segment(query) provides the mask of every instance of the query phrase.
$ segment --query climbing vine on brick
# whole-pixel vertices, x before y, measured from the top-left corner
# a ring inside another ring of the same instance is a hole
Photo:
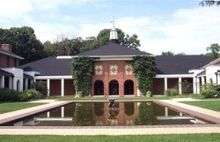
[[[147,93],[152,88],[153,80],[154,76],[155,78],[156,72],[155,61],[154,57],[150,56],[137,56],[132,58],[134,59],[131,61],[130,62],[133,68],[134,74],[138,81],[138,85],[139,89],[143,95],[147,95]]]
[[[79,58],[74,58],[72,64],[72,68],[73,82],[77,93],[83,96],[87,96],[92,92],[90,92],[92,84],[92,77],[94,73],[94,59],[87,57],[77,57]]]

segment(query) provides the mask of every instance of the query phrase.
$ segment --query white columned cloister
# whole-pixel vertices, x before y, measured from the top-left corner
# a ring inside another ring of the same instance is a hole
[[[47,96],[50,96],[50,79],[47,79]]]
[[[63,98],[64,94],[64,78],[62,78],[61,81],[61,95]]]
[[[168,77],[165,77],[164,80],[164,88],[165,94],[168,89],[167,78]]]
[[[28,79],[26,77],[25,82],[25,89],[24,87],[25,90],[28,89]]]
[[[196,77],[196,84],[197,94],[200,94],[200,82],[199,77]]]
[[[195,77],[193,77],[193,94],[197,94],[197,78]]]
[[[13,79],[12,77],[9,77],[9,89],[14,89],[14,86],[17,84],[14,84]]]
[[[178,79],[178,91],[181,96],[182,93],[182,78],[180,76]]]
[[[3,88],[5,87],[5,77],[3,76],[1,76],[1,86],[0,87]]]

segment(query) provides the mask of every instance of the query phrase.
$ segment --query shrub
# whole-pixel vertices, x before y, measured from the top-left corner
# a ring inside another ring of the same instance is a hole
[[[14,90],[6,89],[0,89],[0,100],[1,102],[5,102],[9,101],[7,102],[19,101],[20,99],[20,97],[21,93]]]
[[[204,98],[214,98],[218,96],[219,92],[218,91],[220,88],[216,86],[209,84],[207,84],[203,86],[202,85],[201,94]]]
[[[46,96],[47,95],[47,91],[46,82],[42,81],[37,81],[39,82],[35,82],[32,86],[32,88],[33,88],[38,91],[42,94]]]
[[[176,89],[172,88],[174,89],[169,89],[166,91],[166,95],[169,96],[177,96],[179,94],[177,90],[178,89]]]
[[[33,89],[27,90],[23,92],[19,92],[14,90],[6,89],[0,89],[0,102],[8,102],[23,101],[28,101],[32,99],[39,99],[43,97],[43,96],[40,92]]]
[[[20,99],[22,101],[27,101],[33,99],[39,99],[43,97],[43,95],[38,91],[34,89],[29,89],[31,90],[26,90],[21,94]]]

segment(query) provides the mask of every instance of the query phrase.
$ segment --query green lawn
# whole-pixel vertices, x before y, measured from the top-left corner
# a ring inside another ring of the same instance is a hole
[[[21,102],[12,102],[8,103],[0,103],[0,114],[8,112],[22,109],[35,106],[43,104],[44,103],[35,103]]]
[[[201,107],[206,108],[217,111],[220,111],[220,100],[215,100],[217,101],[213,100],[206,100],[202,101],[196,101],[186,102],[182,102],[190,105],[193,105]]]
[[[136,136],[0,136],[0,141],[3,142],[219,142],[220,138],[220,134],[193,134],[191,135],[156,135]]]

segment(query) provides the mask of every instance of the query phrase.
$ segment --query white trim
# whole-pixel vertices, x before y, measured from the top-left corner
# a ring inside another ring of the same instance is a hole
[[[157,74],[155,78],[179,78],[180,77],[185,78],[183,77],[188,78],[188,77],[191,78],[195,76],[196,75],[192,74],[164,74],[166,75],[162,74]]]
[[[47,79],[72,79],[72,76],[70,75],[67,75],[63,76],[36,76],[35,78],[36,80]]]
[[[129,61],[133,59],[130,57],[131,58],[127,57],[113,57],[115,58],[109,57],[102,57],[95,60],[98,61],[103,61],[116,60],[120,60],[118,61],[125,60],[129,60]]]
[[[57,56],[56,59],[72,59],[74,57],[72,56]]]
[[[47,79],[47,96],[50,96],[50,79]]]

